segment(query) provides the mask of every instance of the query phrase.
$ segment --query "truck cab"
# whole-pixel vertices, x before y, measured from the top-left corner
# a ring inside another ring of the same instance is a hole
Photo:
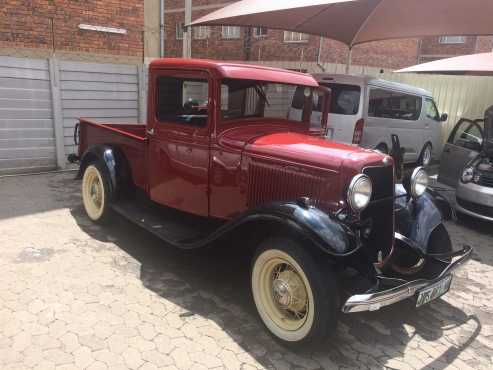
[[[81,119],[75,135],[80,151],[75,159],[80,161],[79,176],[82,180],[82,199],[88,217],[95,222],[105,222],[116,213],[134,221],[174,247],[192,250],[212,245],[219,239],[229,238],[233,248],[252,249],[251,287],[253,299],[262,322],[275,338],[286,344],[302,344],[323,339],[333,331],[340,313],[372,311],[404,299],[414,299],[418,307],[447,293],[453,272],[469,259],[473,249],[467,246],[454,252],[443,222],[444,215],[453,213],[445,199],[428,188],[426,171],[419,166],[400,184],[396,184],[394,158],[379,152],[326,140],[327,113],[315,122],[312,111],[327,112],[330,106],[330,90],[321,86],[309,75],[280,69],[205,60],[159,59],[150,64],[147,124],[104,123]],[[301,112],[296,118],[289,114],[294,99]],[[401,153],[397,139],[395,151]]]

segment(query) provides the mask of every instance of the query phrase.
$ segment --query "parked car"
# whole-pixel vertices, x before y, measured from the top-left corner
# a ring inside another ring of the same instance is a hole
[[[391,134],[397,134],[405,151],[404,159],[406,163],[416,163],[427,167],[434,159],[438,159],[442,148],[442,132],[441,123],[449,118],[446,114],[440,115],[431,93],[425,90],[408,85],[381,80],[366,76],[315,74],[314,76],[321,85],[328,87],[332,90],[332,101],[329,115],[327,137],[332,140],[358,145],[367,148],[376,149],[384,153],[389,153],[391,148]],[[295,99],[290,113],[291,117],[299,117],[301,100]],[[315,112],[312,117],[315,123],[320,121],[320,108],[314,107]],[[300,89],[297,96],[303,95]]]
[[[427,173],[419,167],[404,182],[404,186],[394,184],[394,164],[391,156],[323,139],[328,117],[324,114],[319,128],[311,127],[312,104],[315,99],[323,112],[328,113],[330,91],[322,87],[309,75],[257,66],[198,60],[160,59],[150,63],[147,124],[105,124],[80,119],[78,153],[84,207],[89,218],[95,222],[102,222],[112,217],[111,209],[135,222],[173,246],[186,249],[202,248],[223,237],[234,248],[252,249],[251,286],[253,299],[261,320],[273,336],[288,345],[320,340],[333,332],[340,312],[373,311],[405,299],[413,299],[418,307],[439,297],[449,290],[453,272],[470,258],[473,248],[466,246],[454,252],[440,209],[451,208],[444,199],[427,190]],[[296,91],[302,89],[304,98],[303,111],[299,119],[286,118]]]
[[[492,130],[493,124],[493,106],[485,114],[485,119],[472,120],[466,119],[461,119],[452,131],[443,151],[439,173],[439,181],[456,188],[456,209],[459,213],[489,221],[493,221],[493,134]]]

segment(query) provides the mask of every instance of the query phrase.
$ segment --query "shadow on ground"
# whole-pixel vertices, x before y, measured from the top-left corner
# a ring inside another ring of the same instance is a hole
[[[195,251],[183,251],[167,246],[160,240],[133,224],[115,215],[112,223],[103,227],[93,225],[86,217],[82,206],[78,205],[70,211],[81,228],[93,238],[103,242],[111,241],[138,262],[120,264],[122,269],[135,269],[145,287],[186,310],[185,315],[199,315],[212,320],[246,351],[265,367],[276,368],[326,368],[330,369],[345,368],[359,368],[384,369],[392,359],[404,357],[403,353],[416,336],[421,337],[420,342],[433,342],[443,338],[447,331],[475,321],[473,332],[467,330],[467,335],[459,345],[451,343],[447,350],[434,358],[432,362],[414,368],[443,369],[474,341],[481,329],[480,321],[474,316],[468,316],[461,310],[441,300],[417,310],[406,302],[372,313],[342,315],[337,331],[328,342],[315,347],[291,350],[277,344],[267,333],[257,316],[250,292],[249,281],[250,260],[248,254],[238,250],[232,242],[223,242],[211,248]]]

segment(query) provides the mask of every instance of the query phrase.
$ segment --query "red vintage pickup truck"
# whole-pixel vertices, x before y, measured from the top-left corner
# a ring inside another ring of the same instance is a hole
[[[311,123],[312,111],[327,112],[330,106],[330,91],[320,87],[310,75],[257,66],[200,60],[162,59],[151,63],[149,71],[148,115],[147,124],[104,124],[81,119],[78,134],[80,151],[71,160],[79,160],[83,203],[90,220],[104,222],[116,212],[134,221],[175,247],[191,249],[205,246],[226,237],[234,241],[233,248],[252,248],[251,289],[260,318],[273,336],[284,343],[298,344],[321,340],[333,331],[340,312],[372,311],[405,299],[413,299],[417,307],[443,295],[449,289],[453,271],[470,258],[473,249],[465,246],[454,252],[442,220],[453,213],[445,199],[427,186],[427,173],[419,167],[397,185],[393,158],[373,151],[329,141],[323,138],[328,122]],[[292,105],[303,112],[298,118],[290,116],[289,109]],[[394,153],[400,153],[396,137]]]

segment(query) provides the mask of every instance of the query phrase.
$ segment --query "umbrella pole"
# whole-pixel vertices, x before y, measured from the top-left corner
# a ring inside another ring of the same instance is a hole
[[[350,69],[352,62],[352,47],[349,47],[348,57],[347,59],[346,70],[346,74],[349,74]]]

